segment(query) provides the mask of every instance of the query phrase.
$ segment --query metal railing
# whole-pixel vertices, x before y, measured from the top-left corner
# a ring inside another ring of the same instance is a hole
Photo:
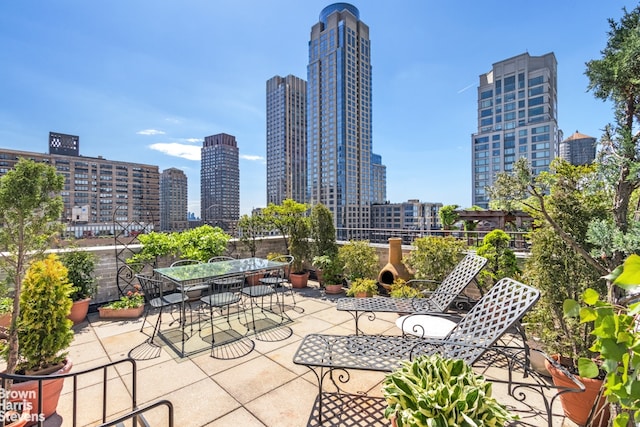
[[[482,245],[483,238],[492,230],[475,231],[455,230],[426,230],[404,229],[383,229],[363,228],[359,229],[347,228],[336,228],[336,237],[338,241],[361,240],[368,240],[372,243],[387,244],[390,237],[398,237],[402,238],[402,243],[406,245],[411,245],[415,239],[423,237],[432,236],[442,237],[451,236],[463,240],[470,247],[478,247]],[[504,231],[510,236],[510,248],[515,251],[524,252],[528,252],[530,247],[527,231]]]

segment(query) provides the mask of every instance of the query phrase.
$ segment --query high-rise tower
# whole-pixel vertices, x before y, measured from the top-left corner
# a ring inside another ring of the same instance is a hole
[[[187,177],[182,170],[175,168],[170,168],[162,171],[160,178],[160,225],[162,231],[182,231],[188,228],[187,213],[188,204]]]
[[[347,3],[336,3],[324,8],[320,13],[319,22],[312,26],[309,47],[309,62],[307,70],[307,148],[309,201],[313,204],[322,203],[333,212],[335,224],[340,238],[342,228],[357,229],[370,228],[370,208],[372,193],[371,183],[372,169],[372,73],[370,52],[369,27],[359,19],[359,9]]]
[[[305,80],[292,75],[285,77],[275,76],[267,81],[266,89],[267,147],[266,145],[267,161],[266,167],[267,171],[267,203],[281,204],[284,199],[290,198],[302,203],[306,201],[307,184],[306,135],[306,97],[307,85]]]
[[[592,163],[596,156],[596,149],[597,145],[596,138],[583,134],[582,134],[577,131],[575,133],[566,139],[560,142],[558,155],[573,165],[586,165]]]
[[[480,84],[478,88],[478,130],[472,136],[472,204],[488,209],[489,199],[486,188],[494,184],[497,173],[512,170],[514,162],[521,157],[526,157],[535,174],[548,169],[550,163],[557,154],[559,139],[559,132],[557,122],[557,62],[554,54],[550,53],[540,56],[533,56],[525,53],[494,64],[490,72],[480,75]]]
[[[239,218],[240,203],[239,192],[239,152],[235,137],[227,134],[223,133],[205,137],[201,153],[201,216],[204,223],[220,227],[227,231],[233,230]]]

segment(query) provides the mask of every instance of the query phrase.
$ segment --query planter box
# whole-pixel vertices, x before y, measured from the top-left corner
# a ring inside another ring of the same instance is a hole
[[[139,307],[133,308],[119,309],[115,309],[103,307],[99,307],[99,318],[137,318],[141,316],[144,311],[144,305]]]

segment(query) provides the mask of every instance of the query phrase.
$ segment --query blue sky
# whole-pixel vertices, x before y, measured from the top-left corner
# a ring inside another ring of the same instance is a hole
[[[45,1],[0,1],[0,147],[47,153],[48,131],[80,135],[80,154],[182,169],[187,173],[189,186],[189,210],[199,214],[199,159],[203,137],[223,132],[236,136],[240,152],[241,214],[265,205],[265,82],[275,75],[293,74],[305,79],[310,31],[328,1],[306,0],[115,0],[107,1],[67,0]],[[585,62],[599,58],[607,40],[608,18],[620,19],[624,5],[629,11],[639,4],[632,1],[604,0],[477,1],[385,0],[352,1],[360,12],[360,17],[370,28],[373,74],[373,146],[387,167],[387,198],[394,203],[412,198],[467,207],[471,205],[471,135],[477,128],[476,106],[479,75],[491,70],[493,63],[526,52],[536,56],[554,52],[558,62],[559,125],[566,137],[576,131],[599,138],[605,125],[613,119],[611,107],[586,91]]]

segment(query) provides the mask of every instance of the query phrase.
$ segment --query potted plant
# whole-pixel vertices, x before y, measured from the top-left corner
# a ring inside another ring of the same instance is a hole
[[[278,205],[271,203],[262,211],[263,216],[266,226],[270,226],[280,232],[289,255],[294,257],[289,274],[289,278],[293,287],[306,287],[309,275],[309,272],[304,269],[305,262],[309,257],[309,243],[310,229],[309,218],[304,216],[310,207],[304,203],[299,203],[292,199],[285,199],[282,203]]]
[[[21,310],[16,322],[18,337],[20,344],[18,358],[17,373],[32,375],[63,374],[70,371],[72,364],[65,351],[73,341],[72,321],[67,318],[72,304],[70,297],[73,285],[68,281],[66,269],[56,255],[52,254],[42,260],[33,262],[27,271],[23,280],[20,301]],[[38,408],[38,381],[29,381],[12,384],[11,390],[22,391],[31,405],[32,412],[48,417],[55,412],[63,383],[63,379],[43,381],[43,409]],[[7,358],[9,348],[5,346],[2,353]]]
[[[365,240],[357,241],[352,240],[338,249],[338,257],[341,263],[344,267],[345,278],[350,281],[360,278],[373,278],[377,276],[379,265],[379,261],[378,256],[374,248],[370,246],[369,241]]]
[[[336,234],[331,211],[324,205],[320,203],[313,206],[310,217],[311,253],[315,259],[325,257],[330,262],[336,257],[338,249],[336,242]],[[316,267],[316,274],[319,281],[322,285],[322,271],[323,267],[316,263],[312,263]],[[327,261],[318,261],[322,263]]]
[[[393,298],[420,298],[424,296],[421,290],[408,284],[404,279],[400,278],[396,278],[390,288],[389,296]]]
[[[363,278],[357,278],[351,282],[351,284],[346,293],[347,296],[364,297],[370,297],[378,294],[378,286],[377,281],[373,279]]]
[[[96,291],[95,278],[92,276],[95,268],[95,255],[90,251],[76,249],[72,251],[62,253],[60,257],[63,264],[67,269],[68,273],[68,277],[73,286],[71,297],[73,304],[68,318],[76,325],[84,321],[87,315],[90,301]]]
[[[492,385],[481,375],[474,373],[471,367],[462,360],[446,358],[438,354],[417,356],[413,361],[404,361],[398,369],[386,376],[382,386],[382,392],[387,404],[385,417],[393,420],[394,425],[399,427],[408,426],[417,427],[436,426],[489,425],[502,426],[518,417],[510,412],[492,396]]]
[[[102,306],[98,308],[100,318],[136,318],[141,316],[144,311],[144,306],[145,302],[143,294],[141,293],[139,284],[134,284],[134,291],[128,291],[126,295],[121,296],[120,299]]]
[[[619,426],[633,425],[640,422],[640,400],[637,393],[640,382],[638,361],[640,361],[640,304],[640,256],[632,254],[625,261],[622,267],[615,270],[607,279],[612,280],[615,285],[629,292],[630,296],[623,302],[613,303],[602,300],[599,292],[593,289],[587,289],[581,297],[581,302],[571,299],[565,300],[564,309],[567,317],[579,319],[581,323],[588,323],[593,325],[591,334],[594,338],[592,350],[597,353],[597,361],[590,358],[580,358],[577,363],[581,377],[590,378],[598,377],[603,370],[606,374],[604,386],[607,402],[616,406],[615,417],[612,425]],[[596,409],[595,415],[602,426],[608,419],[609,411]]]
[[[6,360],[6,373],[14,374],[25,353],[20,350],[23,343],[28,349],[35,344],[31,340],[40,328],[44,327],[57,331],[56,335],[46,337],[46,341],[70,335],[60,332],[60,328],[64,328],[72,323],[66,317],[69,311],[65,310],[66,302],[47,308],[40,314],[43,323],[30,325],[38,328],[33,333],[22,327],[38,314],[31,311],[24,321],[20,320],[22,303],[35,304],[32,298],[23,298],[23,281],[26,271],[32,260],[39,259],[50,246],[51,241],[62,230],[63,224],[59,221],[64,206],[60,193],[64,188],[64,177],[58,174],[53,166],[21,158],[12,170],[8,171],[0,180],[0,224],[0,244],[5,250],[0,253],[0,267],[11,280],[13,288],[13,317],[2,346],[2,353]],[[7,384],[12,390],[27,383]],[[66,299],[70,307],[71,301],[67,294]],[[49,308],[53,310],[53,316],[48,312]],[[56,383],[48,380],[45,384]],[[38,296],[37,291],[30,296]],[[64,366],[70,369],[71,363]],[[61,317],[62,310],[66,311]]]
[[[301,217],[292,222],[291,229],[291,233],[289,237],[289,253],[294,259],[291,265],[291,270],[289,273],[289,279],[293,287],[298,288],[303,288],[307,286],[309,275],[309,271],[305,270],[305,262],[309,257],[310,248],[309,245],[309,221],[307,217]]]
[[[343,267],[335,253],[333,257],[327,255],[317,256],[313,258],[313,265],[319,268],[322,272],[321,277],[322,277],[321,286],[323,286],[327,294],[337,294],[342,292],[342,283],[343,277],[342,275]]]
[[[10,326],[12,317],[13,307],[13,298],[6,296],[4,297],[0,297],[0,327],[4,328],[8,328]]]

